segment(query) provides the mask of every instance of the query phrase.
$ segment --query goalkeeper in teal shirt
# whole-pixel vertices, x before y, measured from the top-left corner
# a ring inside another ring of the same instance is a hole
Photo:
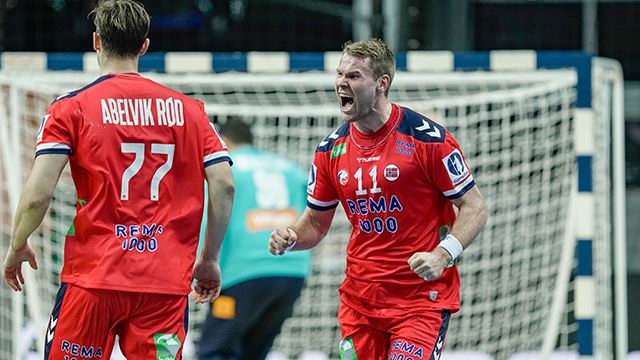
[[[227,144],[234,162],[232,169],[236,187],[231,219],[221,248],[220,263],[222,278],[222,294],[212,303],[210,311],[202,327],[202,334],[197,347],[197,352],[199,360],[261,360],[265,358],[284,321],[291,315],[294,304],[301,292],[310,270],[310,255],[308,251],[293,252],[285,257],[273,257],[268,251],[267,246],[270,233],[276,227],[293,223],[302,213],[306,205],[306,174],[294,163],[276,155],[256,149],[252,144],[253,140],[249,125],[236,118],[230,118],[221,128],[221,136]]]

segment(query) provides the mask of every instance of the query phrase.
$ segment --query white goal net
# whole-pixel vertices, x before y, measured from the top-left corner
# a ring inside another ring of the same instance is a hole
[[[518,351],[541,351],[546,333],[555,332],[553,347],[558,350],[577,350],[577,328],[573,308],[573,278],[558,281],[562,269],[575,269],[573,253],[563,257],[563,244],[574,239],[568,212],[575,191],[576,155],[574,149],[576,97],[576,74],[570,70],[545,70],[522,73],[476,72],[433,74],[397,73],[390,99],[424,114],[446,126],[459,141],[489,207],[489,222],[480,236],[464,254],[460,266],[462,282],[462,310],[453,316],[445,350],[471,350],[485,352],[497,359],[505,359]],[[230,116],[239,116],[253,125],[257,146],[290,158],[308,170],[316,145],[341,124],[331,74],[307,73],[274,75],[234,74],[176,76],[149,74],[151,78],[204,102],[212,121],[223,122]],[[93,77],[79,73],[0,74],[0,230],[2,257],[9,243],[12,215],[22,186],[33,163],[35,140],[43,113],[54,98],[91,81]],[[65,236],[74,216],[75,192],[67,168],[59,184],[44,222],[29,241],[37,253],[40,269],[27,279],[26,296],[12,294],[4,284],[0,298],[0,359],[21,358],[24,352],[42,347],[20,335],[32,326],[41,338],[58,288]],[[337,325],[338,289],[344,275],[345,249],[351,228],[341,210],[337,213],[330,233],[314,251],[312,273],[293,313],[273,347],[293,359],[305,351],[318,350],[337,360],[340,333]],[[609,208],[609,148],[607,139],[601,142],[594,160],[594,190],[599,209],[592,219],[596,229],[594,243],[595,265],[597,304],[594,332],[596,355],[612,358],[612,312]],[[594,103],[597,126],[609,129],[607,84],[594,72]],[[191,304],[190,339],[196,339],[207,307]],[[558,292],[567,296],[560,309],[552,307]],[[551,320],[555,310],[559,315],[558,326]]]

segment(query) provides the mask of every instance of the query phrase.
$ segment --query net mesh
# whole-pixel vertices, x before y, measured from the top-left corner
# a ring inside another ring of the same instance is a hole
[[[397,74],[390,98],[445,125],[461,144],[474,176],[488,203],[490,221],[480,236],[464,254],[460,267],[462,284],[462,310],[453,316],[447,340],[447,350],[473,350],[486,352],[498,359],[504,359],[516,352],[540,349],[547,328],[565,232],[567,212],[575,169],[575,153],[573,145],[576,76],[572,71],[538,71],[530,73],[501,73]],[[256,146],[280,154],[309,169],[315,146],[341,124],[331,74],[303,74],[263,75],[229,74],[188,76],[148,75],[163,84],[203,101],[212,121],[223,122],[230,116],[238,116],[253,124]],[[19,74],[0,78],[0,116],[2,148],[0,183],[2,250],[8,247],[11,214],[21,185],[25,181],[32,164],[36,136],[42,115],[54,97],[92,81],[88,75],[71,73],[48,73],[37,77]],[[339,301],[337,289],[344,276],[345,250],[351,227],[339,208],[329,234],[313,252],[312,273],[290,319],[286,321],[273,347],[293,358],[305,351],[318,350],[337,360],[340,334],[336,317]],[[41,261],[35,284],[27,289],[27,296],[38,300],[21,305],[4,289],[0,297],[0,358],[7,358],[16,345],[12,334],[16,322],[12,310],[17,306],[26,306],[24,325],[38,317],[43,330],[58,287],[65,235],[74,215],[75,193],[67,167],[63,174],[44,222],[30,240]],[[609,240],[608,206],[597,206],[594,254],[604,254],[596,257],[597,286],[596,353],[611,354],[611,318]],[[569,293],[556,348],[564,350],[576,350],[576,327],[572,307],[572,284],[568,284]],[[604,113],[608,111],[606,80],[595,85],[594,100],[598,121],[608,121]],[[200,336],[198,327],[208,308],[191,304],[190,338],[195,340]],[[594,173],[608,170],[608,143],[602,142],[594,163]],[[608,205],[608,180],[596,175],[593,186],[599,200]]]

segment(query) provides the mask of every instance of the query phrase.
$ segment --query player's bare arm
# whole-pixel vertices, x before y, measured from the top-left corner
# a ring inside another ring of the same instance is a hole
[[[205,174],[208,185],[208,192],[209,198],[207,224],[205,242],[201,254],[194,267],[193,275],[196,282],[194,286],[196,304],[210,302],[220,294],[221,278],[220,269],[218,261],[223,238],[229,223],[235,189],[231,169],[229,163],[223,162],[206,167]]]
[[[453,242],[457,247],[456,240],[459,244],[459,252],[455,250],[447,250],[447,246],[437,246],[432,252],[418,252],[414,254],[409,258],[408,262],[412,270],[419,276],[427,280],[432,280],[438,278],[442,273],[447,264],[455,257],[459,256],[459,253],[470,245],[484,226],[487,220],[487,214],[485,201],[478,187],[475,186],[459,198],[452,201],[459,211],[450,233],[452,237],[444,240]]]
[[[335,208],[329,210],[323,211],[314,210],[307,207],[303,214],[293,226],[277,228],[271,234],[269,241],[269,250],[272,255],[284,255],[285,252],[291,250],[303,250],[313,248],[325,237],[328,232],[335,213]]]
[[[8,285],[15,291],[21,291],[25,282],[21,267],[23,262],[28,262],[33,269],[37,269],[37,261],[34,253],[28,244],[28,237],[35,231],[42,221],[47,210],[52,196],[61,173],[68,160],[68,154],[44,154],[36,157],[33,169],[24,187],[16,212],[13,228],[12,237],[8,251],[4,261],[3,276]]]

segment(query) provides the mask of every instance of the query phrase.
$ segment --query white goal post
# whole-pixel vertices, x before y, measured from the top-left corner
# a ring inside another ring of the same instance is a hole
[[[489,206],[489,222],[480,236],[464,254],[460,266],[462,286],[462,310],[452,318],[445,351],[470,350],[485,352],[496,359],[506,359],[518,352],[576,351],[581,357],[611,359],[626,354],[626,264],[624,260],[624,153],[622,137],[622,74],[618,63],[577,53],[549,53],[521,69],[491,53],[488,57],[489,66],[474,72],[463,66],[451,66],[452,71],[428,73],[398,72],[389,98],[426,115],[446,126],[457,137]],[[204,74],[144,74],[163,84],[203,101],[212,122],[224,122],[229,116],[238,116],[253,124],[256,146],[286,156],[308,169],[317,144],[341,123],[333,87],[334,74],[322,72],[270,74],[240,73]],[[4,72],[0,73],[0,243],[2,257],[8,247],[13,212],[22,186],[33,163],[35,141],[41,117],[54,98],[93,80],[97,75],[79,72]],[[0,298],[0,359],[21,359],[28,348],[42,349],[42,344],[25,343],[23,335],[27,326],[35,327],[40,342],[58,288],[65,234],[75,215],[75,194],[67,168],[55,192],[48,215],[29,241],[37,252],[40,268],[36,273],[27,269],[27,291],[14,295],[4,284]],[[305,351],[316,350],[338,359],[339,330],[337,326],[338,287],[343,278],[345,249],[351,227],[340,209],[326,239],[314,250],[312,274],[291,318],[285,324],[273,347],[293,358]],[[191,304],[190,339],[197,339],[206,307]],[[521,53],[504,53],[516,60]]]

